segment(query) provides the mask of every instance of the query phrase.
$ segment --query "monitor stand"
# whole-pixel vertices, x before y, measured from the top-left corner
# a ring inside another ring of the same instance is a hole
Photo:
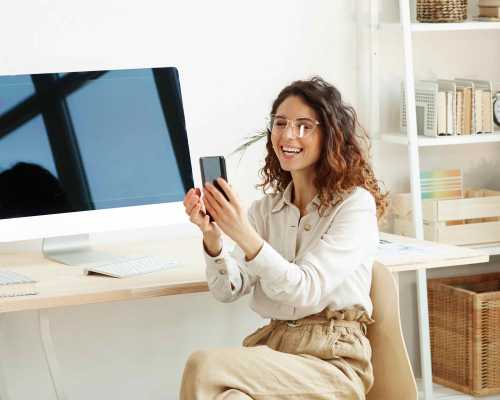
[[[118,256],[108,253],[93,250],[90,244],[90,238],[88,234],[83,234],[79,235],[75,235],[46,238],[43,239],[42,250],[44,257],[53,261],[72,266],[84,266],[88,265],[97,266],[119,261],[127,259],[126,257]]]

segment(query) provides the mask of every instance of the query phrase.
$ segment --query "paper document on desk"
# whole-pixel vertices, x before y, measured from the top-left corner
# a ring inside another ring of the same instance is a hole
[[[445,258],[449,256],[449,249],[444,248],[442,245],[438,246],[423,243],[413,244],[402,244],[380,239],[376,260],[387,265],[393,265],[402,264],[410,262],[413,263],[430,261],[437,258]]]
[[[8,270],[0,269],[0,297],[10,297],[30,295],[34,295],[38,294],[35,286],[37,282],[32,278],[16,272]]]

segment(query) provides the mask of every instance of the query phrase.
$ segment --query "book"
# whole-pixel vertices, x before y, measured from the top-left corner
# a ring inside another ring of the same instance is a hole
[[[463,198],[463,181],[461,169],[454,169],[452,170],[441,170],[421,171],[420,179],[421,187],[421,199],[456,199]]]
[[[468,107],[469,95],[470,93],[470,108],[464,111],[468,114],[469,110],[470,110],[470,134],[476,134],[478,131],[477,108],[477,87],[476,83],[472,80],[460,78],[456,78],[457,86],[464,89],[464,96],[465,107]],[[466,132],[468,127],[468,121],[466,121]],[[467,114],[464,118],[468,118]]]
[[[457,128],[456,119],[457,112],[456,107],[456,95],[457,83],[452,80],[438,79],[439,90],[446,93],[446,129],[445,133],[448,135],[456,135]]]
[[[478,6],[481,7],[500,7],[500,0],[478,0]]]
[[[437,133],[440,134],[446,134],[446,114],[447,116],[446,107],[446,92],[442,91],[438,91],[437,102]]]
[[[464,94],[462,90],[457,89],[456,96],[456,106],[457,111],[456,116],[456,123],[457,127],[456,134],[459,135],[463,135],[464,131],[464,121],[463,117],[464,115],[463,111],[464,105],[463,98]]]
[[[454,115],[453,111],[454,105],[454,96],[453,92],[447,90],[446,95],[446,108],[447,112],[446,117],[446,132],[448,135],[452,135],[455,133],[454,124]]]
[[[481,17],[485,17],[500,18],[500,7],[479,7],[479,16]]]
[[[483,132],[483,128],[482,121],[483,123],[482,112],[482,108],[483,90],[479,89],[476,88],[474,92],[474,118],[473,118],[475,122],[475,133],[479,133]]]
[[[487,98],[491,98],[491,94],[493,90],[492,82],[487,80],[465,79],[455,79],[458,87],[472,87],[472,134],[484,132],[491,132],[493,127],[492,123],[488,116],[489,112],[488,110],[483,111],[484,106],[485,107],[489,108],[491,103]],[[484,92],[490,93],[486,96],[484,94]],[[486,116],[487,120],[484,120]]]
[[[463,106],[463,113],[464,129],[463,134],[470,135],[472,134],[472,87],[465,87],[463,90],[464,95]]]
[[[3,269],[0,269],[0,297],[9,297],[29,295],[33,295],[38,294],[36,287],[36,281],[29,277],[15,272]]]
[[[483,91],[482,106],[482,114],[483,132],[490,133],[494,132],[492,119],[493,118],[492,101],[492,96],[490,91]]]

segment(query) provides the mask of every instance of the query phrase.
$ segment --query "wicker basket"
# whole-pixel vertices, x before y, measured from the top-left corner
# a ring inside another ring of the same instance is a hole
[[[467,16],[467,0],[417,0],[417,20],[421,22],[462,22],[466,20]]]
[[[479,275],[438,279],[430,279],[428,283],[429,315],[432,359],[433,381],[472,395],[480,396],[500,393],[500,273],[492,273]]]

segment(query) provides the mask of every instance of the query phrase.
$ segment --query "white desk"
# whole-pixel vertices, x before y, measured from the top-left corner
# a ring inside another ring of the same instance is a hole
[[[2,254],[0,264],[8,266],[8,269],[27,275],[37,280],[38,295],[16,297],[0,299],[0,313],[27,310],[45,309],[55,307],[77,305],[154,297],[170,295],[208,291],[208,287],[205,276],[204,263],[200,238],[191,237],[163,242],[153,242],[128,244],[125,248],[121,246],[98,246],[97,249],[119,255],[144,255],[157,254],[179,261],[179,266],[173,269],[125,279],[119,279],[94,275],[88,276],[83,275],[83,267],[72,267],[57,263],[43,258],[40,252],[29,252],[21,254]]]
[[[129,244],[125,246],[115,245],[102,246],[97,249],[123,255],[140,255],[157,254],[178,260],[180,264],[178,268],[132,278],[120,279],[96,276],[84,276],[82,272],[83,268],[66,266],[44,259],[40,252],[8,253],[1,254],[0,264],[11,270],[28,275],[39,281],[38,286],[39,295],[0,299],[0,313],[4,313],[25,310],[39,310],[42,341],[55,390],[60,400],[66,398],[64,384],[52,341],[50,326],[45,310],[56,307],[146,298],[208,291],[200,236],[159,242],[160,241]],[[425,269],[488,262],[488,255],[476,250],[426,242],[442,251],[440,255],[421,261],[403,258],[381,263],[395,273],[413,270],[423,272],[419,277],[419,318],[422,353],[430,359],[430,351],[426,286]],[[403,243],[422,243],[413,239],[383,233],[380,238]],[[7,393],[0,392],[1,400],[8,400]],[[0,387],[3,382],[0,375]]]
[[[468,248],[425,241],[421,241],[411,238],[383,233],[380,238],[403,244],[424,244],[429,246],[429,254],[417,260],[407,257],[402,256],[397,259],[391,259],[390,262],[379,259],[383,264],[397,276],[397,272],[410,271],[416,271],[419,332],[420,352],[420,363],[422,374],[422,386],[425,400],[431,400],[434,398],[433,394],[432,371],[429,322],[427,292],[427,269],[482,263],[489,262],[489,255],[483,251]],[[430,397],[425,395],[430,393]]]

